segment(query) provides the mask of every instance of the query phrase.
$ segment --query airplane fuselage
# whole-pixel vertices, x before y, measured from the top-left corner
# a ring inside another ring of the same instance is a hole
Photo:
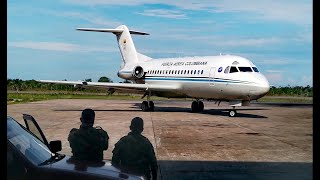
[[[136,81],[141,83],[150,84],[167,85],[178,86],[177,90],[168,92],[162,91],[156,91],[158,96],[171,97],[190,97],[200,99],[238,100],[255,100],[265,95],[269,90],[269,84],[266,78],[257,70],[255,65],[250,61],[240,56],[224,55],[219,56],[190,57],[180,58],[172,58],[154,59],[136,64],[127,65],[118,72],[118,76],[126,79],[126,75],[132,73],[133,67],[139,65],[146,71],[143,81]]]

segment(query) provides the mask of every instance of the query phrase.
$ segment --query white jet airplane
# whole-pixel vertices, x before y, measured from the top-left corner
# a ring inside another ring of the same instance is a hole
[[[222,101],[228,101],[229,105],[233,107],[229,112],[229,116],[234,117],[236,114],[235,106],[242,106],[249,105],[251,100],[256,100],[262,97],[268,93],[270,87],[268,81],[263,74],[261,74],[253,63],[247,59],[239,56],[229,55],[194,57],[168,58],[153,59],[137,52],[130,34],[149,35],[148,33],[129,30],[124,24],[114,29],[104,29],[78,28],[77,30],[85,31],[106,32],[110,32],[116,35],[123,62],[117,74],[120,78],[132,81],[132,83],[112,83],[98,82],[66,81],[40,80],[38,82],[64,84],[68,84],[83,88],[89,87],[100,88],[105,88],[112,93],[116,90],[126,91],[135,90],[141,91],[145,93],[143,97],[147,96],[147,101],[142,101],[141,108],[144,111],[154,111],[154,103],[150,100],[150,96],[154,95],[162,97],[174,98],[181,97],[189,97],[195,99],[191,106],[192,112],[202,112],[204,108],[204,103],[200,100],[215,100],[220,103]]]

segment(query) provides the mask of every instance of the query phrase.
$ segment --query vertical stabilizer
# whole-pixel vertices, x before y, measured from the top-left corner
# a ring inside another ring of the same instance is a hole
[[[134,45],[133,41],[131,37],[131,34],[145,35],[149,35],[148,33],[136,31],[129,31],[129,30],[125,25],[121,25],[114,29],[103,29],[83,28],[77,28],[77,30],[87,31],[104,32],[110,32],[116,35],[118,44],[123,61],[124,64],[134,64],[139,62],[139,61],[136,49]]]

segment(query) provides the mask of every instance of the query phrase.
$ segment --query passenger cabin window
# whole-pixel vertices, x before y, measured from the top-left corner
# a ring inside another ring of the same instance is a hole
[[[227,73],[225,74],[229,73],[230,67],[229,65],[224,71],[224,73]]]
[[[253,67],[251,68],[255,71],[253,72],[258,72],[260,71],[256,68],[258,67]]]
[[[234,73],[239,71],[238,70],[235,66],[231,66],[230,73]]]
[[[241,73],[242,72],[252,72],[252,71],[251,67],[238,67]]]

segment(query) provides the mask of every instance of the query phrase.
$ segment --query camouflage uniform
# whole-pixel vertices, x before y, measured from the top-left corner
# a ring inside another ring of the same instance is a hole
[[[99,161],[103,160],[103,151],[108,149],[108,143],[109,137],[106,131],[105,131],[100,127],[95,127],[97,128],[82,126],[81,124],[80,129],[73,128],[70,132],[68,138],[73,155],[73,158],[80,160],[95,161]]]
[[[150,180],[150,169],[152,173],[153,179],[156,179],[157,169],[157,161],[155,155],[154,149],[152,145],[148,139],[139,133],[130,132],[127,136],[122,137],[115,145],[115,147],[113,151],[112,164],[120,167],[124,171],[130,173],[141,175],[145,175]]]

